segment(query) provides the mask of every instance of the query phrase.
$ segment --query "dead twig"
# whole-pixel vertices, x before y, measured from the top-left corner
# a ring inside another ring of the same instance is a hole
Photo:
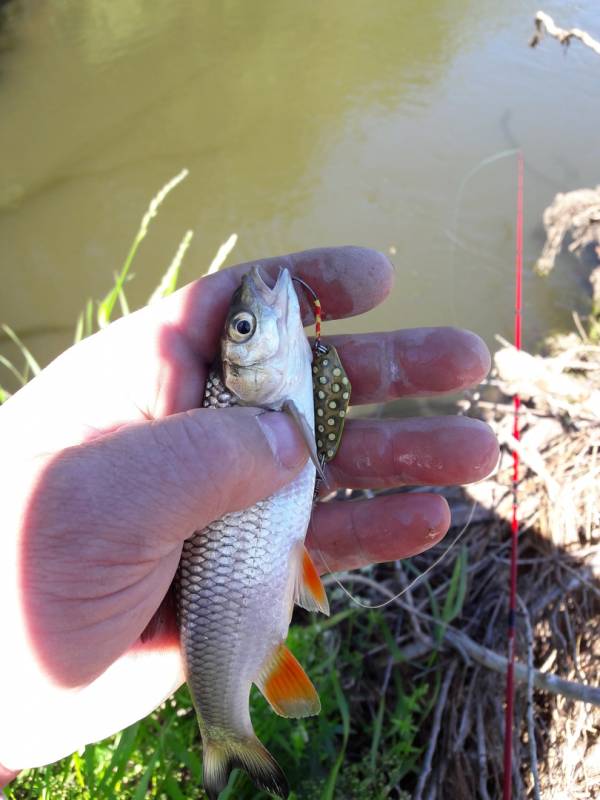
[[[533,670],[533,684],[537,689],[568,698],[597,706],[600,706],[600,688],[582,684],[564,679],[552,673],[543,673]],[[444,638],[448,643],[466,653],[475,661],[488,668],[505,675],[507,668],[507,659],[475,642],[458,630],[449,627],[444,634]],[[517,661],[515,667],[515,679],[517,683],[527,683],[527,666]]]
[[[477,746],[479,773],[479,793],[482,800],[490,800],[489,794],[487,788],[488,771],[487,766],[488,761],[485,740],[485,726],[483,718],[482,704],[479,701],[476,705],[476,719],[477,741]]]
[[[453,753],[455,754],[461,751],[468,733],[471,725],[470,714],[470,710],[473,698],[474,686],[475,688],[478,668],[476,668],[468,685],[467,694],[462,711],[461,720],[455,742],[453,746]]]
[[[595,579],[594,570],[590,568],[584,568],[581,573],[576,575],[564,586],[559,585],[554,587],[547,593],[534,602],[531,607],[531,617],[536,622],[545,610],[565,596],[578,589],[583,585],[588,586],[593,585],[590,581]],[[564,569],[564,562],[559,566]]]
[[[517,600],[520,607],[525,625],[527,648],[527,679],[526,712],[529,750],[530,756],[530,765],[533,781],[534,800],[540,800],[540,787],[538,763],[536,738],[535,737],[535,725],[533,713],[533,677],[534,673],[533,660],[533,633],[530,622],[527,606],[521,597],[517,595]]]
[[[453,662],[445,675],[439,694],[435,709],[429,741],[422,768],[414,795],[412,800],[421,800],[426,783],[431,770],[432,761],[436,747],[442,719],[443,712],[446,705],[449,688],[455,673],[456,667],[456,662]]]
[[[487,668],[502,674],[506,674],[508,662],[505,657],[477,643],[464,633],[447,624],[442,631],[442,640],[462,654],[463,658],[467,657]],[[537,689],[600,707],[600,687],[586,685],[564,679],[550,673],[543,673],[533,670],[533,684]],[[391,601],[431,622],[438,622],[433,616],[408,605],[385,586],[361,574],[341,573],[336,577],[344,581],[362,584],[383,595]],[[527,683],[527,666],[519,662],[515,662],[515,682],[520,683]],[[430,644],[429,649],[436,649],[439,645],[431,638],[429,642],[425,639],[415,651],[421,655],[423,648]],[[328,576],[323,581],[325,585],[334,584],[337,580]]]
[[[535,17],[534,24],[536,29],[532,38],[529,43],[532,48],[536,47],[542,40],[545,33],[558,40],[560,44],[567,47],[573,38],[580,41],[598,55],[600,55],[600,43],[593,38],[585,31],[578,28],[573,28],[569,30],[564,29],[557,26],[552,17],[542,11],[538,11]]]

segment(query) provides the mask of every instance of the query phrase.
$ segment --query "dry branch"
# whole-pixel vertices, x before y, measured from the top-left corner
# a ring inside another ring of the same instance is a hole
[[[533,678],[534,671],[533,662],[533,652],[534,642],[533,633],[529,616],[529,612],[526,604],[519,595],[517,598],[525,626],[527,646],[527,686],[526,709],[527,727],[529,743],[530,765],[533,781],[533,788],[534,800],[540,800],[540,786],[536,739],[534,715]]]
[[[508,662],[505,657],[475,642],[463,632],[447,624],[442,633],[443,641],[458,651],[467,661],[471,659],[486,668],[502,674],[506,674]],[[534,669],[532,679],[535,688],[554,694],[600,707],[600,688],[564,679],[550,673],[544,673]],[[401,606],[411,613],[431,622],[436,622],[435,617],[408,604],[386,587],[361,574],[342,573],[337,577],[344,583],[358,583],[364,585],[385,596],[392,602]],[[422,657],[427,652],[440,646],[431,638],[423,636],[420,642],[406,648],[403,654],[406,659]],[[515,682],[526,685],[528,681],[528,667],[520,662],[515,662]],[[324,585],[331,585],[338,580],[328,577],[324,579]]]
[[[590,36],[587,32],[577,28],[573,28],[569,30],[558,27],[551,16],[540,10],[536,15],[534,22],[536,30],[530,42],[530,47],[536,47],[541,41],[545,33],[558,40],[560,44],[566,47],[569,45],[572,39],[577,39],[597,54],[600,55],[600,43]]]
[[[561,251],[565,240],[569,242],[568,251],[581,260],[590,251],[596,253],[596,261],[600,263],[600,185],[593,188],[581,188],[564,193],[558,192],[552,202],[544,211],[543,222],[546,233],[546,241],[542,252],[535,266],[536,272],[542,276],[548,275],[553,268],[557,257]],[[593,273],[590,277],[592,297],[597,297],[598,291],[594,284],[598,277]]]
[[[435,752],[444,710],[445,709],[449,690],[456,668],[456,663],[453,663],[448,670],[443,681],[436,704],[430,736],[429,743],[415,792],[413,796],[413,800],[421,800],[427,780],[431,771],[433,756]]]
[[[459,549],[444,543],[402,566],[383,565],[340,578],[360,593],[360,605],[380,608],[396,643],[394,669],[402,685],[420,687],[435,671],[442,685],[450,669],[455,666],[447,699],[437,697],[416,738],[422,753],[420,791],[421,800],[445,800],[449,797],[502,797],[503,674],[508,670],[505,656],[509,537],[507,521],[512,511],[512,395],[518,390],[522,397],[521,416],[522,469],[519,478],[521,533],[519,537],[519,593],[529,613],[518,620],[514,751],[514,795],[529,800],[562,796],[600,799],[594,763],[600,731],[600,443],[600,348],[591,336],[571,334],[547,341],[547,356],[517,356],[508,345],[496,355],[496,370],[476,398],[467,398],[463,410],[488,422],[504,444],[498,471],[490,478],[462,489],[442,490],[451,505],[455,531],[471,520]],[[390,676],[390,642],[377,634],[365,650],[372,675],[371,704],[379,704],[381,686],[386,684],[391,708],[397,693]],[[578,217],[581,227],[570,231],[571,239],[581,244],[584,236],[600,233],[600,214],[591,213],[587,199]],[[334,590],[331,600],[347,609],[348,597]],[[397,787],[415,790],[418,778],[406,778]],[[430,736],[440,716],[441,722],[435,743]],[[416,487],[410,491],[442,491],[432,487]],[[359,499],[360,493],[348,491],[347,499]],[[458,609],[453,603],[464,589]],[[593,199],[600,204],[600,187]],[[424,575],[415,586],[414,575]]]

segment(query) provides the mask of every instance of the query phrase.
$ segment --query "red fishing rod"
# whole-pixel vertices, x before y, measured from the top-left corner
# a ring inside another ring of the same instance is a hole
[[[516,619],[518,550],[519,527],[518,508],[519,455],[516,445],[513,449],[513,468],[512,489],[513,493],[511,531],[511,548],[509,590],[508,633],[508,663],[505,699],[504,766],[503,786],[503,800],[512,800],[512,750],[515,689],[514,678]],[[517,350],[521,350],[522,324],[522,285],[523,243],[523,154],[519,151],[517,155],[517,207],[516,230],[515,285],[514,333],[514,345]],[[520,438],[519,414],[520,408],[520,397],[517,390],[513,398],[514,413],[513,426],[513,437],[518,444]]]

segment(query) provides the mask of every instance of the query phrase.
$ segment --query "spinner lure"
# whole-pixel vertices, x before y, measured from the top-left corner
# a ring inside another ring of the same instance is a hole
[[[335,346],[322,342],[321,333],[322,310],[320,301],[312,288],[301,279],[294,277],[293,279],[305,288],[312,297],[315,319],[315,340],[313,346],[313,360],[312,364],[313,382],[313,391],[315,410],[315,433],[317,453],[321,466],[335,458],[340,445],[351,394],[351,385]]]

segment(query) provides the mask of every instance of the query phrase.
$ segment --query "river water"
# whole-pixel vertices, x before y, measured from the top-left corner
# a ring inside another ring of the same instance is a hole
[[[566,54],[553,39],[532,50],[527,46],[539,0],[434,0],[427,2],[344,0],[255,0],[154,2],[147,0],[12,0],[0,14],[0,318],[17,330],[44,364],[72,341],[74,322],[87,297],[102,297],[123,260],[151,196],[185,166],[191,175],[168,197],[140,250],[128,294],[133,305],[143,303],[160,278],[188,227],[195,233],[181,273],[183,282],[203,273],[219,245],[235,231],[240,239],[228,263],[322,245],[357,243],[390,253],[399,273],[393,296],[373,314],[335,326],[353,330],[454,323],[478,331],[493,347],[495,334],[511,336],[517,161],[505,152],[521,147],[525,158],[525,340],[532,347],[548,329],[571,327],[571,308],[586,309],[580,281],[567,257],[545,281],[530,271],[544,241],[540,215],[557,192],[600,183],[600,58],[575,42]],[[543,7],[564,27],[579,25],[600,37],[600,8],[596,0],[552,2]],[[0,352],[10,353],[7,341],[0,341]]]

